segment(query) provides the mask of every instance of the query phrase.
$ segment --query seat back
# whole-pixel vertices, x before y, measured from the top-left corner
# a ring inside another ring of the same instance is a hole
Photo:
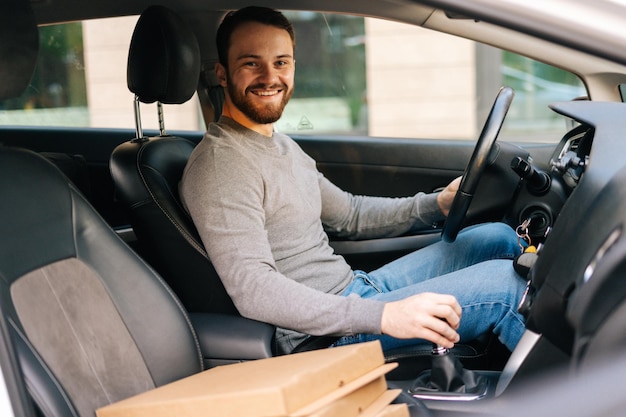
[[[195,334],[181,304],[165,284],[107,225],[70,181],[51,163],[33,152],[0,147],[0,191],[5,197],[0,206],[0,296],[17,342],[18,354],[32,396],[42,410],[54,410],[47,415],[93,416],[95,408],[200,371],[202,364]]]
[[[14,346],[27,389],[42,415],[56,417],[68,416],[93,417],[98,407],[189,375],[202,370],[202,362],[195,334],[181,304],[168,287],[108,226],[69,179],[49,160],[33,152],[0,145],[0,193],[5,197],[0,200],[0,307]],[[0,4],[0,69],[0,100],[12,98],[26,88],[33,72],[38,50],[38,29],[28,0],[3,0]]]
[[[110,166],[118,198],[128,210],[131,224],[139,241],[141,254],[165,279],[190,312],[210,312],[234,314],[238,313],[207,256],[200,238],[191,219],[179,201],[178,184],[194,144],[183,138],[162,134],[161,136],[148,138],[140,136],[117,147],[111,157]],[[138,21],[132,38],[128,62],[128,86],[140,102],[157,102],[172,104],[184,103],[195,93],[200,73],[199,48],[194,34],[181,18],[172,11],[162,6],[152,6],[144,11]]]
[[[132,141],[121,144],[113,152],[110,164],[118,198],[128,210],[131,223],[141,246],[142,255],[165,279],[181,300],[189,312],[208,312],[238,314],[220,279],[210,262],[193,222],[181,204],[178,193],[178,183],[193,147],[193,143],[185,139],[177,137],[157,137],[141,142]]]

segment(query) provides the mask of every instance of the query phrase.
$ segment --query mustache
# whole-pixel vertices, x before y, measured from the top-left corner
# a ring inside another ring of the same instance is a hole
[[[282,83],[271,84],[271,85],[266,84],[262,83],[258,83],[250,86],[246,88],[246,90],[263,89],[271,89],[284,90],[288,90],[288,86],[286,84]]]

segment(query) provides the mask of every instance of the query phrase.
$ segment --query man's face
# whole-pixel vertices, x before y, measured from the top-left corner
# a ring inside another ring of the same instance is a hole
[[[232,103],[240,113],[254,123],[259,124],[270,124],[276,122],[281,116],[284,108],[292,95],[295,66],[293,44],[287,31],[272,26],[251,22],[240,26],[231,34],[230,47],[228,53],[228,70],[224,71],[225,87]]]

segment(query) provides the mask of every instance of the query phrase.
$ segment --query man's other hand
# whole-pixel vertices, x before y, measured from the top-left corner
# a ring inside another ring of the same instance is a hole
[[[460,323],[462,310],[454,296],[434,293],[421,293],[402,300],[387,303],[384,308],[382,318],[381,327],[382,333],[401,339],[419,338],[424,339],[445,347],[450,348],[459,341],[460,337],[456,331]]]

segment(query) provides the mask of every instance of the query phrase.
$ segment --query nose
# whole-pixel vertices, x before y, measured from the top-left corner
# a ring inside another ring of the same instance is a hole
[[[274,66],[270,64],[262,65],[259,71],[259,81],[260,81],[267,85],[271,85],[279,82],[278,70]]]

